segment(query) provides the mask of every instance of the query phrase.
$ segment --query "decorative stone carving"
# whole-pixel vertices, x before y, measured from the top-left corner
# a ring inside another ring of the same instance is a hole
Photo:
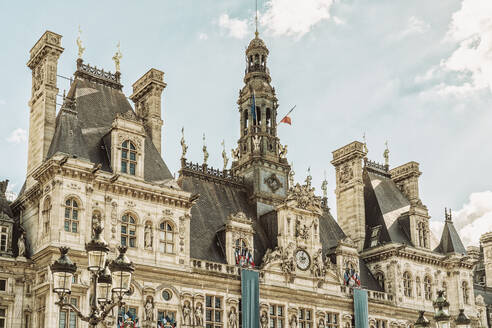
[[[325,328],[325,323],[323,318],[320,318],[318,322],[318,326],[316,327],[321,328]]]
[[[287,145],[283,146],[279,143],[278,142],[279,148],[279,154],[280,158],[285,159],[287,154]]]
[[[289,187],[292,188],[294,187],[294,179],[295,173],[293,169],[293,163],[291,163],[291,170],[290,170],[288,175],[289,181]]]
[[[191,311],[190,302],[187,300],[186,300],[182,308],[183,320],[183,325],[187,326],[191,326]]]
[[[298,324],[297,315],[293,314],[290,319],[289,322],[289,327],[292,328],[297,328],[298,326]]]
[[[231,328],[237,328],[237,315],[236,308],[232,306],[229,312],[228,319],[228,327]]]
[[[146,303],[144,307],[145,311],[145,320],[148,321],[153,321],[154,313],[154,302],[152,297],[150,296],[148,297],[147,298]]]
[[[208,159],[209,155],[208,150],[207,152],[207,147],[205,143],[205,134],[203,134],[203,145],[202,149],[204,157],[203,164],[207,164]]]
[[[319,212],[321,211],[321,198],[314,194],[314,188],[309,187],[306,185],[302,185],[302,187],[299,183],[290,189],[285,202],[295,201],[297,207],[301,209],[312,210]]]
[[[180,142],[182,150],[182,155],[181,157],[182,159],[186,157],[185,156],[187,152],[188,146],[186,144],[184,136],[184,128],[183,126],[181,130],[182,134],[181,140]]]
[[[240,150],[238,146],[237,148],[233,149],[231,149],[231,154],[232,158],[234,161],[238,161],[240,157]]]
[[[115,68],[116,72],[120,72],[120,61],[123,56],[122,55],[120,48],[120,42],[118,42],[117,46],[117,50],[115,54],[112,58],[115,64]]]
[[[19,235],[18,244],[18,257],[25,257],[26,253],[25,233],[23,230],[20,236]]]
[[[322,249],[320,249],[314,254],[311,268],[311,272],[315,278],[320,279],[322,279],[326,274],[326,269],[323,262],[322,257]]]
[[[223,147],[222,156],[224,165],[223,170],[226,170],[229,159],[228,160],[227,154],[225,148],[225,141],[223,140],[221,144]]]
[[[353,168],[352,170],[351,166],[347,163],[341,167],[340,172],[339,179],[342,184],[348,183],[353,177],[354,173],[353,172]]]
[[[195,326],[202,327],[203,325],[203,311],[202,304],[199,302],[198,302],[195,307],[194,314]]]
[[[269,187],[272,192],[275,192],[282,187],[283,187],[283,185],[276,175],[277,174],[272,173],[269,177],[264,179],[264,181],[268,187]]]
[[[296,220],[296,227],[295,229],[296,237],[299,238],[306,240],[307,240],[310,235],[310,231],[312,227],[313,223],[312,222],[309,226],[302,222],[301,221],[298,217]]]
[[[257,135],[256,135],[252,138],[253,146],[253,151],[255,152],[259,152],[260,148],[261,137]]]
[[[268,326],[268,316],[266,311],[262,311],[260,319],[260,324],[261,328],[267,328]]]
[[[144,247],[147,249],[152,249],[153,243],[153,230],[150,224],[148,223],[146,223],[144,231]]]

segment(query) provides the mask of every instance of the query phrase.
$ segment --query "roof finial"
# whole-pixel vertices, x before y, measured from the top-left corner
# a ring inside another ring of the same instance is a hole
[[[182,150],[182,154],[181,158],[184,159],[187,151],[188,147],[185,142],[184,133],[184,125],[181,130],[182,134],[181,142],[180,140]]]
[[[385,144],[386,148],[383,154],[383,156],[385,160],[385,165],[388,166],[389,166],[389,151],[390,153],[388,146],[388,141],[386,141]]]
[[[120,48],[120,42],[118,42],[117,47],[117,51],[113,57],[112,58],[115,63],[116,71],[116,72],[120,72],[120,61],[123,56],[122,55]]]
[[[365,130],[363,133],[363,151],[367,154],[368,152],[367,143]]]
[[[295,173],[293,169],[293,162],[291,162],[290,165],[290,170],[288,176],[289,182],[289,186],[291,189],[294,185],[294,179]]]
[[[204,155],[204,159],[203,164],[207,164],[207,162],[209,155],[205,141],[206,140],[205,137],[205,133],[203,133],[203,146],[202,150]]]
[[[450,208],[449,210],[449,212],[447,208],[445,208],[445,221],[450,222],[452,222],[452,212]]]
[[[309,166],[307,172],[308,174],[306,178],[305,181],[307,187],[311,187],[311,183],[312,179],[310,167]]]
[[[258,29],[258,0],[255,0],[255,36],[257,39],[259,34]]]
[[[323,198],[327,198],[327,184],[328,184],[326,176],[326,169],[324,172],[324,179],[321,185],[321,188],[323,192]]]
[[[228,159],[225,146],[225,140],[222,140],[221,144],[223,148],[222,154],[224,165],[224,169],[223,167],[224,172],[226,170],[229,159]]]
[[[78,58],[81,59],[84,51],[85,51],[85,47],[84,49],[81,38],[81,33],[82,33],[80,25],[78,27],[78,36],[76,41],[78,48]]]

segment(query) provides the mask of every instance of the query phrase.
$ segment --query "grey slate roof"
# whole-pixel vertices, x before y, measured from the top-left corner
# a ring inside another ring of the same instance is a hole
[[[48,152],[47,158],[53,157],[57,152],[85,159],[93,163],[102,165],[102,170],[112,173],[110,159],[110,132],[113,121],[117,114],[122,114],[133,110],[125,95],[120,90],[104,85],[77,77],[71,86],[67,96],[66,102],[58,114],[54,136]],[[148,181],[162,181],[174,178],[149,137],[146,135],[145,146],[144,179]],[[75,100],[74,104],[70,105],[71,98]]]
[[[452,221],[450,220],[446,220],[443,230],[440,243],[438,247],[434,251],[444,254],[454,253],[467,255],[467,252],[456,230]]]
[[[391,242],[409,245],[412,245],[409,233],[409,228],[408,217],[401,215],[408,210],[410,203],[398,188],[394,182],[387,176],[366,170],[363,175],[364,189],[364,196],[366,220],[366,234],[365,249],[370,247],[370,238],[372,228],[380,226],[381,228],[378,239],[378,244],[390,243]]]

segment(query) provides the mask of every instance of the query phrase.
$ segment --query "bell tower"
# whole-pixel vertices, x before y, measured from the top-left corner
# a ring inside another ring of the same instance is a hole
[[[243,88],[239,91],[239,98],[237,102],[240,115],[240,136],[237,149],[233,150],[233,161],[231,169],[235,175],[243,176],[250,188],[252,200],[257,203],[258,216],[271,210],[285,198],[289,187],[287,178],[290,168],[286,158],[287,148],[281,145],[277,136],[277,112],[278,104],[274,88],[270,85],[271,79],[267,63],[269,51],[256,30],[255,36],[246,50],[246,65]]]

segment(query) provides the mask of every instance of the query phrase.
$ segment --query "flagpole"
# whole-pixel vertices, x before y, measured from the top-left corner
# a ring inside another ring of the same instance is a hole
[[[278,123],[276,124],[279,124],[286,116],[287,118],[289,114],[295,109],[297,105],[294,105],[287,113],[287,114],[283,116],[282,120]]]

